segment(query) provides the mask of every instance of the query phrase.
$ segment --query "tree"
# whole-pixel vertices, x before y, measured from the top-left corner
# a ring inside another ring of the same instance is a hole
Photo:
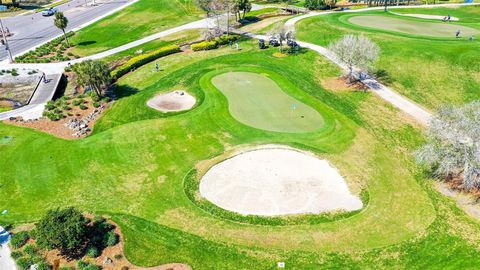
[[[108,66],[104,62],[97,60],[88,60],[72,65],[72,70],[75,74],[75,80],[78,85],[85,87],[91,87],[95,91],[98,96],[102,96],[102,92],[109,86],[112,80]]]
[[[295,34],[293,30],[288,28],[281,22],[275,24],[273,28],[269,31],[268,36],[278,39],[278,40],[280,44],[280,51],[283,51],[283,42],[289,39],[293,39],[295,38]]]
[[[462,179],[463,187],[468,190],[475,187],[480,188],[480,101],[475,101],[462,107],[446,106],[442,106],[439,110],[435,118],[430,123],[428,134],[428,143],[415,152],[416,161],[420,164],[426,165],[431,171],[433,176],[445,179],[448,181],[456,177]]]
[[[249,0],[235,0],[235,11],[238,12],[238,19],[240,19],[240,11],[243,13],[241,17],[241,19],[243,19],[245,18],[245,14],[251,11],[252,5]]]
[[[352,35],[345,35],[343,38],[329,45],[329,50],[333,52],[337,57],[341,61],[345,64],[348,69],[348,74],[349,82],[352,82],[354,78],[353,70],[356,68],[360,70],[361,72],[366,71],[371,68],[374,63],[378,58],[380,50],[376,44],[366,37],[362,35],[358,36]]]
[[[36,224],[36,240],[38,245],[51,249],[58,249],[62,254],[72,258],[76,257],[83,253],[88,241],[87,235],[88,235],[87,219],[77,209],[70,207],[71,208],[61,209],[49,210],[45,216]]]
[[[211,11],[212,6],[212,2],[215,0],[196,0],[197,5],[204,11],[205,11],[207,19],[211,14],[212,10]]]
[[[62,12],[56,12],[55,15],[54,21],[54,25],[58,28],[62,30],[65,40],[68,46],[69,46],[69,44],[65,30],[68,24],[68,20],[64,15]]]

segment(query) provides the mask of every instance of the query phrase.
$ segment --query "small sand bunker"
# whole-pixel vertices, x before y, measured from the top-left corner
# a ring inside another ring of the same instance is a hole
[[[255,215],[272,216],[292,214],[328,212],[338,210],[344,210],[351,211],[361,209],[363,205],[359,198],[351,194],[345,181],[335,168],[331,167],[327,161],[319,159],[313,155],[305,152],[301,152],[287,147],[275,146],[275,148],[264,148],[243,153],[226,160],[212,167],[202,178],[199,189],[202,196],[218,206],[225,209],[246,215]]]
[[[175,112],[187,110],[191,109],[196,103],[196,99],[191,95],[184,91],[180,90],[176,90],[171,92],[158,95],[148,101],[147,100],[147,105],[152,108],[158,110],[162,112]]]

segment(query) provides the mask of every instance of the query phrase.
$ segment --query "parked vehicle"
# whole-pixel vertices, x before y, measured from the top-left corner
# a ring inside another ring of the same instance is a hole
[[[55,7],[51,7],[53,8],[48,8],[43,10],[42,12],[42,16],[51,16],[55,14],[57,11],[58,13],[58,9]]]
[[[278,40],[274,38],[269,40],[269,45],[272,45],[270,46],[276,47],[280,46],[280,44],[279,40]]]

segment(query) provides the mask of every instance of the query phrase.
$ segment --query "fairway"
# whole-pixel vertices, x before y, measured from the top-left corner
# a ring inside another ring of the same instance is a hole
[[[270,131],[294,133],[312,132],[320,129],[323,125],[323,118],[316,110],[287,94],[280,88],[276,82],[264,75],[248,72],[229,72],[216,76],[212,80],[213,85],[221,91],[227,98],[229,102],[229,110],[233,117],[242,123],[256,128]]]
[[[455,37],[456,31],[460,30],[463,37],[478,34],[480,31],[472,28],[461,25],[449,23],[440,23],[406,19],[383,16],[367,15],[369,16],[354,16],[348,19],[349,22],[360,26],[404,33],[406,34],[421,35],[433,37]]]

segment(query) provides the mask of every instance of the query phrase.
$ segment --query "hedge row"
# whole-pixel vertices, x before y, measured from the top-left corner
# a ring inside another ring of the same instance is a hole
[[[197,51],[210,50],[218,48],[218,46],[223,45],[229,44],[231,42],[238,40],[238,36],[236,35],[228,35],[226,36],[216,37],[214,40],[210,41],[206,41],[194,44],[191,45],[191,49],[194,51]]]
[[[111,75],[115,78],[119,78],[129,72],[133,69],[141,66],[158,58],[175,53],[180,52],[180,47],[177,45],[170,45],[148,53],[133,57],[124,64],[112,71]]]

